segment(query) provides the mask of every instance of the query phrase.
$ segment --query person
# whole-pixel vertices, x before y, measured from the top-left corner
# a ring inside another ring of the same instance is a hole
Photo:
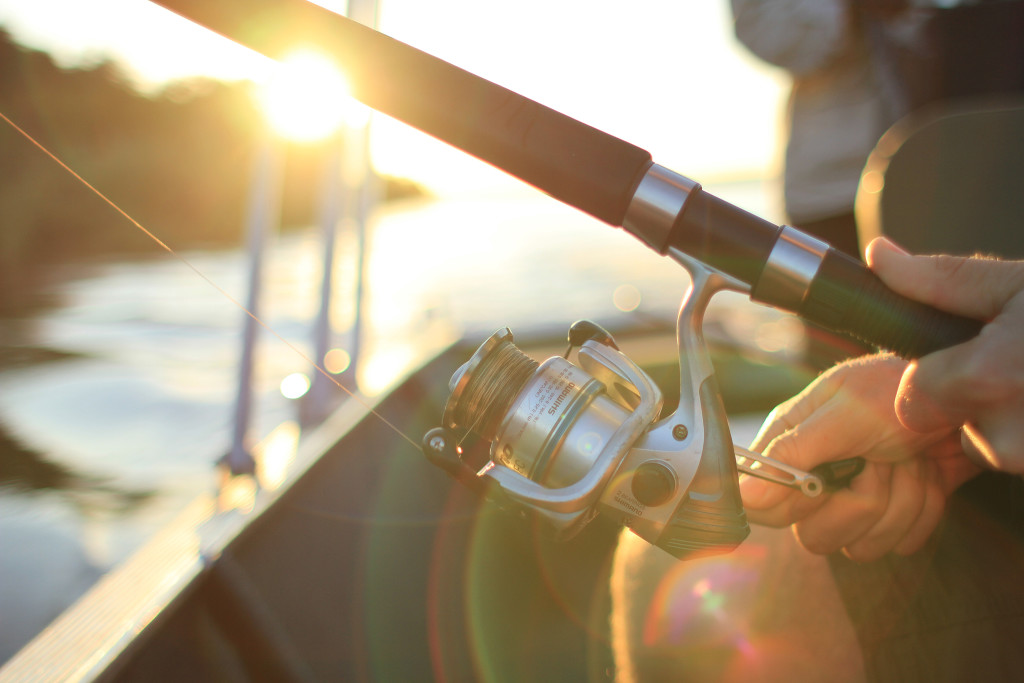
[[[886,130],[906,112],[902,89],[893,82],[881,54],[890,25],[899,24],[906,8],[904,0],[814,0],[731,0],[735,38],[759,59],[785,70],[792,80],[786,113],[783,197],[787,220],[799,229],[821,239],[850,256],[860,259],[862,254],[854,206],[861,174],[872,150]],[[811,323],[804,323],[805,341],[804,362],[818,372],[846,358],[861,355],[871,350],[852,337],[838,334]]]
[[[790,223],[856,258],[861,256],[854,206],[860,176],[869,155],[885,131],[898,121],[934,105],[1024,92],[1024,43],[1018,39],[1024,19],[1024,2],[997,0],[730,0],[736,38],[756,57],[787,72],[792,81],[786,115],[786,142],[783,185],[785,209]]]
[[[860,13],[871,13],[870,7],[879,3],[851,3],[846,0],[731,0],[735,37],[760,60],[785,69],[792,79],[788,105],[783,189],[786,214],[793,225],[820,238],[857,259],[861,254],[854,214],[854,202],[861,173],[868,157],[881,136],[900,114],[883,86],[873,61],[871,42],[863,29]]]
[[[1024,665],[1024,596],[1018,588],[1024,554],[1024,374],[1024,262],[974,257],[912,256],[884,237],[868,245],[866,262],[892,290],[950,312],[988,321],[978,338],[910,362],[885,354],[852,359],[835,366],[770,414],[751,446],[772,458],[803,468],[858,455],[869,462],[848,488],[814,498],[749,476],[741,479],[741,493],[753,527],[751,537],[733,554],[680,562],[625,533],[612,565],[612,637],[620,680],[704,679],[719,680],[1007,680]]]
[[[732,553],[680,562],[626,530],[620,537],[611,568],[611,638],[618,680],[819,681],[907,680],[912,681],[1014,680],[1024,668],[1024,593],[1018,589],[1024,554],[1024,457],[1024,262],[945,256],[912,256],[885,239],[869,244],[866,259],[888,286],[910,298],[989,321],[979,338],[910,363],[888,355],[864,356],[835,365],[797,396],[775,409],[751,447],[801,468],[860,454],[869,464],[848,488],[813,499],[753,478],[741,478],[741,493],[753,526],[750,537]],[[851,210],[864,161],[884,130],[920,101],[910,102],[879,55],[879,33],[890,26],[898,33],[908,5],[927,5],[929,0],[731,0],[737,38],[756,55],[792,73],[785,175],[786,210],[793,224],[858,257],[860,252]]]

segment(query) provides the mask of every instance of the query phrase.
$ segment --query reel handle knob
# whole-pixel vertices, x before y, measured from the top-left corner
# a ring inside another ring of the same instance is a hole
[[[568,341],[570,348],[579,347],[588,341],[594,341],[618,350],[619,348],[614,340],[613,336],[604,328],[592,321],[588,320],[580,320],[573,323],[570,327],[568,333]]]
[[[440,468],[469,489],[486,496],[490,496],[493,487],[488,478],[478,476],[475,470],[464,462],[462,449],[458,445],[458,440],[454,432],[444,427],[437,427],[428,431],[421,440],[421,449],[428,460],[434,465]]]
[[[864,468],[866,464],[866,460],[860,456],[837,461],[823,463],[813,468],[810,473],[820,478],[825,486],[826,490],[832,491],[849,486],[853,478],[857,476]]]
[[[618,351],[619,349],[612,336],[606,329],[590,320],[578,320],[571,325],[568,332],[568,346],[563,356],[567,360],[573,348],[579,348],[588,341],[593,341],[610,347]]]

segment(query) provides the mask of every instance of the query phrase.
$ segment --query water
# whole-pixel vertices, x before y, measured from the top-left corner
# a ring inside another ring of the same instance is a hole
[[[60,353],[63,358],[0,371],[0,422],[20,452],[19,481],[0,486],[0,662],[8,658],[108,570],[119,563],[198,494],[215,487],[213,464],[229,447],[243,312],[176,258],[162,257],[143,261],[96,265],[60,279],[51,292],[60,305],[19,323],[26,344]],[[615,326],[625,321],[672,322],[688,280],[685,271],[627,236],[542,196],[516,194],[391,206],[379,213],[370,238],[364,357],[359,369],[360,386],[370,392],[380,389],[414,363],[425,340],[450,339],[466,334],[482,339],[499,327],[562,327],[584,316]],[[322,268],[316,230],[275,238],[267,253],[265,296],[259,313],[270,327],[308,356]],[[253,434],[260,436],[296,415],[297,405],[279,391],[281,379],[294,372],[311,373],[307,360],[272,335],[263,332],[256,366]],[[333,320],[338,346],[350,349],[354,291],[352,237],[345,232],[339,239]],[[190,263],[237,301],[245,301],[245,256],[237,251],[183,253]],[[770,187],[761,182],[708,188],[753,212],[768,216]],[[735,298],[725,297],[722,320],[743,335],[775,314]]]

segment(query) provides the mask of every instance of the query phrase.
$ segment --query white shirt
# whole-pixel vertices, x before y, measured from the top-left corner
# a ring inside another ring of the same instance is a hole
[[[865,38],[844,0],[731,0],[737,38],[759,58],[789,71],[793,80],[787,111],[788,135],[785,158],[784,189],[788,219],[796,224],[851,212],[864,163],[877,141],[893,121],[881,94]]]

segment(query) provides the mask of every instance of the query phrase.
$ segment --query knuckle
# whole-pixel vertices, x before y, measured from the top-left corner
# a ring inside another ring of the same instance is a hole
[[[791,431],[777,437],[765,448],[763,455],[772,460],[789,465],[797,465],[801,462],[801,458],[803,451],[801,447],[801,440]],[[770,468],[770,464],[762,466]]]
[[[864,542],[852,544],[843,549],[843,554],[851,560],[858,563],[864,563],[873,561],[882,557],[886,551],[877,544]]]
[[[823,555],[829,554],[838,549],[838,545],[829,539],[826,535],[814,532],[801,524],[797,524],[794,528],[795,536],[800,545],[808,551],[814,554]]]
[[[959,366],[950,370],[963,389],[980,396],[990,395],[994,390],[1004,394],[1007,388],[1013,388],[1016,378],[1013,373],[1007,373],[1007,358],[1017,351],[1016,345],[1020,340],[1014,340],[1013,348],[1007,350],[1005,337],[987,326],[973,342],[974,346],[971,353],[966,355]]]
[[[870,491],[865,491],[850,496],[846,505],[847,509],[847,515],[852,519],[856,519],[863,528],[868,528],[880,519],[884,514],[888,506],[888,490],[880,490],[874,489]]]
[[[932,256],[934,266],[937,271],[952,278],[958,274],[971,261],[971,257],[947,255]]]
[[[769,412],[764,421],[764,425],[773,427],[777,425],[780,425],[786,429],[790,427],[785,420],[785,415],[788,413],[790,405],[793,399],[791,399],[777,406]]]

